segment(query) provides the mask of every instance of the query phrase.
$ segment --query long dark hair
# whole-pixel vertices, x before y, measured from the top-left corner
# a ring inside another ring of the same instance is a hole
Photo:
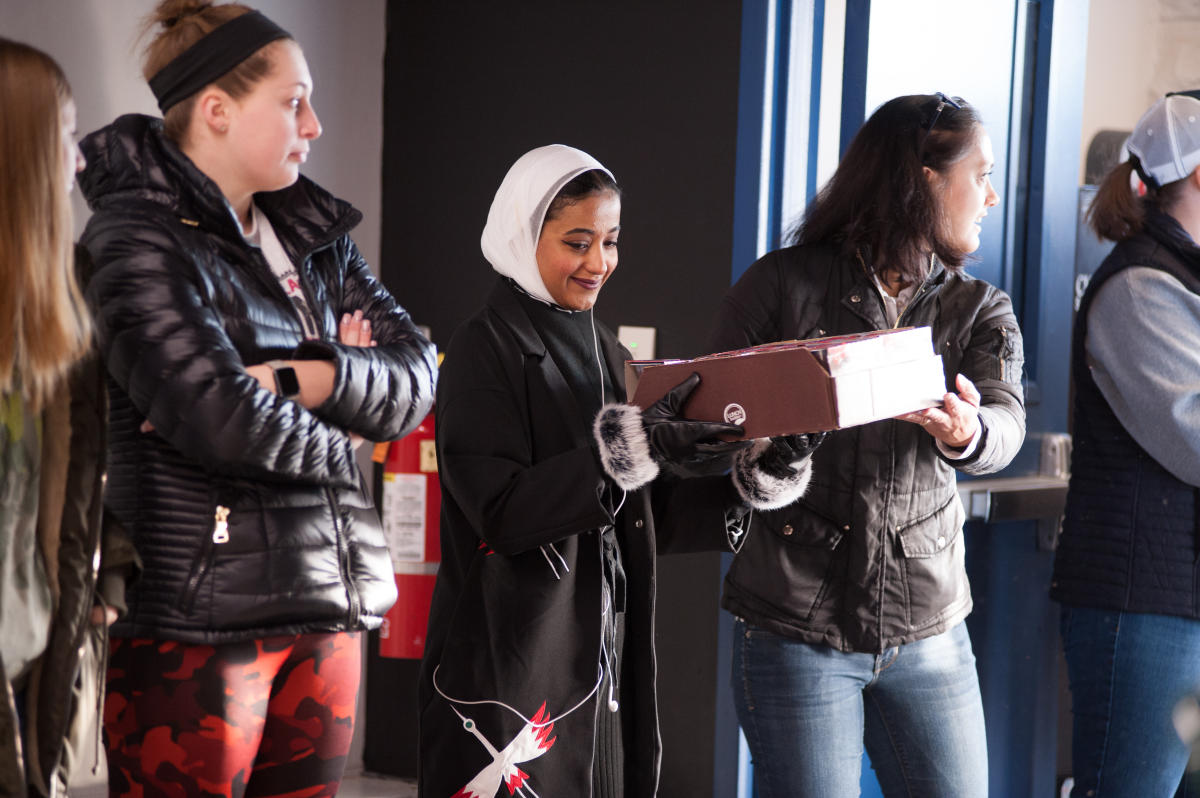
[[[1132,182],[1136,167],[1134,163],[1135,155],[1128,160],[1118,164],[1104,178],[1087,212],[1086,220],[1099,237],[1118,242],[1123,241],[1141,232],[1144,228],[1147,211],[1152,209],[1167,213],[1178,200],[1187,178],[1156,187],[1146,184],[1146,195],[1138,197],[1134,192]]]
[[[896,268],[907,281],[923,280],[927,254],[931,249],[947,268],[960,270],[968,253],[955,250],[947,240],[939,198],[923,172],[924,166],[941,173],[966,155],[982,130],[981,121],[974,108],[959,97],[937,109],[946,98],[939,95],[907,95],[890,100],[878,108],[857,132],[833,176],[810,204],[801,222],[789,233],[790,244],[833,242],[847,258],[859,253],[868,269]]]

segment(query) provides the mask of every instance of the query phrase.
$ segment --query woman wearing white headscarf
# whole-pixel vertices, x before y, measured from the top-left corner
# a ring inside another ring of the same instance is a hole
[[[660,754],[656,700],[653,616],[655,551],[736,550],[748,507],[796,498],[807,483],[807,452],[758,445],[740,452],[734,474],[680,479],[678,474],[725,461],[739,444],[717,444],[712,436],[740,428],[681,419],[677,412],[699,378],[681,384],[646,412],[622,403],[624,351],[610,330],[591,317],[597,295],[617,264],[621,196],[611,173],[587,154],[560,144],[532,150],[513,165],[495,197],[481,243],[484,254],[500,276],[483,310],[457,330],[440,373],[438,400],[438,456],[442,489],[442,561],[432,605],[421,683],[420,794],[432,798],[492,798],[500,787],[543,796],[652,796],[657,788]]]

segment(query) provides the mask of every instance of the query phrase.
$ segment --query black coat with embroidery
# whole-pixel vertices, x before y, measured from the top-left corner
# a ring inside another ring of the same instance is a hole
[[[543,755],[516,762],[537,794],[544,796],[590,796],[596,713],[606,711],[607,693],[598,701],[603,580],[599,528],[615,522],[604,496],[610,483],[602,469],[591,430],[563,376],[512,289],[501,281],[491,294],[485,309],[457,330],[442,368],[437,411],[438,460],[443,492],[441,522],[442,562],[434,595],[420,686],[420,794],[428,798],[451,798],[494,761],[475,732],[500,751],[518,736],[525,721],[493,703],[475,704],[449,702],[502,701],[529,719],[545,706],[542,719],[561,717],[546,736],[555,741]],[[655,692],[654,607],[656,550],[730,550],[724,524],[725,508],[741,505],[728,476],[672,481],[664,478],[628,495],[615,520],[626,576],[626,655],[621,676],[621,713],[632,715],[625,770],[631,798],[655,794],[661,753]],[[623,362],[628,356],[610,331],[598,324],[600,347],[618,392],[623,392]]]
[[[1023,353],[1020,333],[1007,295],[990,284],[936,265],[898,321],[903,326],[931,326],[935,350],[942,356],[947,389],[952,391],[956,373],[962,373],[980,389],[982,438],[972,456],[952,462],[941,456],[931,435],[910,422],[884,420],[831,433],[813,456],[813,475],[805,497],[782,509],[756,515],[755,528],[727,574],[722,606],[753,623],[786,636],[847,651],[874,652],[944,632],[963,619],[973,606],[964,565],[963,510],[956,491],[955,469],[971,475],[995,472],[1009,463],[1024,440],[1025,418],[1021,380]],[[862,266],[828,246],[814,245],[780,249],[755,262],[725,297],[710,346],[715,352],[771,342],[877,330],[888,327],[878,290]]]
[[[259,250],[246,243],[231,208],[216,185],[162,134],[161,120],[131,114],[88,136],[81,144],[89,164],[79,181],[94,212],[82,237],[96,265],[87,290],[109,376],[110,414],[109,469],[105,507],[128,530],[145,568],[128,595],[128,613],[112,630],[115,635],[214,643],[269,635],[374,628],[395,598],[395,585],[381,526],[356,462],[348,431],[376,441],[400,437],[416,426],[431,407],[435,377],[434,349],[371,272],[347,234],[362,215],[303,177],[289,189],[254,196],[295,266],[322,338],[303,342],[301,320]],[[244,367],[276,358],[329,360],[337,369],[332,396],[312,412],[261,388]],[[379,346],[367,349],[338,343],[338,318],[359,308],[371,322]],[[227,508],[227,537],[217,534],[218,508]],[[144,419],[153,423],[153,434],[138,430]]]

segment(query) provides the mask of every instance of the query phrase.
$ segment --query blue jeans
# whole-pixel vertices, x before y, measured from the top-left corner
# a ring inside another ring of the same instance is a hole
[[[751,751],[758,793],[763,798],[852,798],[859,795],[863,744],[885,795],[927,798],[974,798],[988,795],[988,768],[983,711],[974,657],[965,623],[942,634],[890,649],[880,655],[841,652],[827,646],[806,644],[735,620],[732,681],[737,713]]]
[[[1200,686],[1200,621],[1170,616],[1070,607],[1063,607],[1061,627],[1070,685],[1073,722],[1072,773],[1076,782],[1071,795],[1098,798],[1168,798],[1175,794],[1188,761],[1189,749],[1179,738],[1171,721],[1174,704]]]

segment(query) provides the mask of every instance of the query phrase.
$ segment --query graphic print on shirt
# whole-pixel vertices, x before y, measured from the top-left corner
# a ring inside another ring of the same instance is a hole
[[[474,720],[465,716],[452,706],[455,713],[463,721],[463,728],[475,736],[491,756],[493,761],[450,798],[495,798],[503,784],[510,796],[519,795],[529,798],[540,798],[528,782],[530,775],[521,770],[517,765],[540,757],[553,746],[557,738],[548,736],[553,732],[554,722],[547,722],[546,705],[544,701],[537,712],[503,749],[497,750],[479,730]]]
[[[247,241],[260,249],[264,259],[289,299],[301,323],[304,338],[308,340],[320,339],[321,335],[316,323],[316,317],[307,300],[301,284],[296,266],[282,246],[270,221],[256,204],[251,204],[252,213],[250,227],[242,231]]]
[[[320,334],[317,329],[314,315],[309,306],[301,287],[296,269],[291,268],[279,276],[280,282],[292,303],[295,310],[302,324],[304,337],[309,340],[320,339]]]

